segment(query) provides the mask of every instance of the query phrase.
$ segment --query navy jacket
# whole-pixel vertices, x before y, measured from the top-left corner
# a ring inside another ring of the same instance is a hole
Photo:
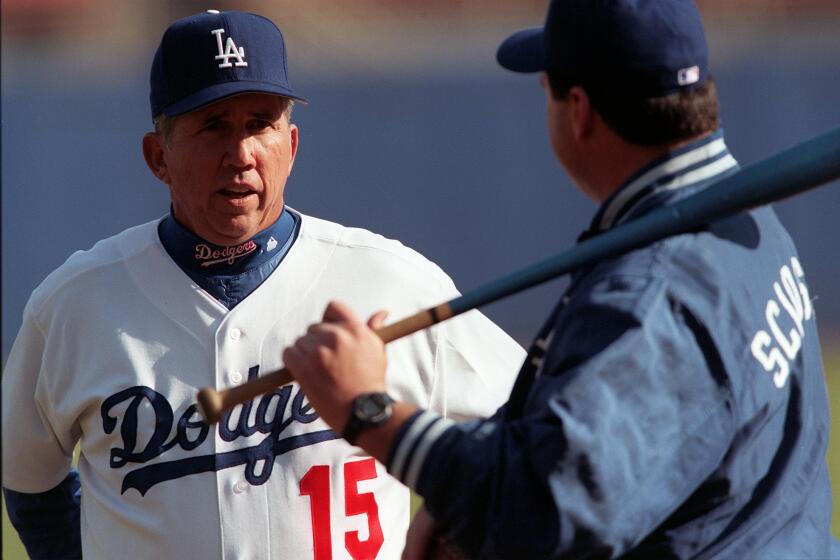
[[[430,511],[471,556],[485,558],[829,558],[831,494],[825,457],[829,426],[828,404],[812,300],[794,245],[770,207],[738,215],[697,232],[673,237],[578,272],[531,348],[508,403],[489,420],[457,425],[427,412],[419,412],[401,429],[389,460],[389,471],[421,493]],[[638,172],[600,208],[590,231],[590,236],[697,192],[737,169],[720,132],[658,159]]]

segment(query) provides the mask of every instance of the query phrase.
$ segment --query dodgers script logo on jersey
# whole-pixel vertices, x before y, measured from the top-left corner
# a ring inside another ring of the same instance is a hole
[[[308,424],[320,418],[305,400],[305,395],[298,389],[293,395],[293,386],[287,385],[261,397],[252,422],[251,413],[254,400],[239,407],[239,418],[234,428],[229,427],[232,411],[225,414],[219,424],[219,437],[228,442],[259,433],[267,435],[259,444],[228,452],[184,458],[141,467],[128,472],[123,480],[121,494],[132,488],[144,495],[155,484],[203,472],[212,472],[244,465],[245,479],[252,485],[262,485],[271,477],[275,457],[299,448],[339,438],[332,430],[327,429],[281,438],[293,423]],[[131,463],[144,464],[164,454],[176,446],[186,451],[194,450],[204,442],[210,431],[209,427],[201,418],[196,404],[191,404],[175,422],[173,408],[165,396],[146,386],[135,386],[121,391],[104,400],[100,409],[105,434],[111,434],[120,423],[121,446],[110,448],[110,466],[117,470]],[[137,444],[141,434],[151,434],[144,447]],[[249,380],[257,377],[259,365],[249,369]]]
[[[217,249],[213,249],[206,244],[200,243],[195,246],[195,253],[194,258],[198,261],[203,261],[200,266],[205,267],[224,262],[231,265],[238,259],[246,256],[254,252],[259,248],[253,239],[235,246],[230,246]],[[274,247],[278,243],[274,241]],[[273,247],[267,250],[270,251]]]

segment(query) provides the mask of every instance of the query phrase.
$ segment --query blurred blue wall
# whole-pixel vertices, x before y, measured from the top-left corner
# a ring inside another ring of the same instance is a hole
[[[573,188],[555,162],[546,141],[543,95],[535,79],[499,72],[462,79],[366,79],[358,82],[295,84],[311,101],[295,110],[295,119],[301,128],[301,148],[287,192],[287,203],[301,211],[398,238],[444,266],[463,291],[571,246],[596,208]],[[167,190],[148,173],[140,153],[140,137],[150,126],[144,77],[129,74],[120,86],[58,88],[29,80],[4,88],[2,99],[2,174],[3,356],[7,354],[19,326],[22,309],[30,291],[71,253],[132,225],[158,217],[168,210]],[[782,61],[768,57],[722,65],[716,74],[729,146],[744,165],[840,125],[840,60],[828,54],[824,57]],[[840,185],[836,183],[776,206],[798,244],[822,327],[840,325],[840,295],[836,288],[840,265],[837,243],[840,236]],[[525,341],[536,331],[564,282],[558,281],[490,307],[485,311],[511,333]]]

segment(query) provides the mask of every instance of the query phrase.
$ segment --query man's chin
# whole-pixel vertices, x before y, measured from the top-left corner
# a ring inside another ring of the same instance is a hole
[[[249,240],[259,233],[260,229],[258,220],[244,219],[244,217],[238,217],[233,219],[214,224],[214,226],[207,236],[201,235],[207,240],[217,245],[230,246],[239,244]]]

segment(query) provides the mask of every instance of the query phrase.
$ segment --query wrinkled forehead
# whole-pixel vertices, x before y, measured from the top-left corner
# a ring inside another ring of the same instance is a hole
[[[273,94],[256,92],[245,92],[233,95],[203,106],[193,111],[186,113],[181,117],[192,116],[203,117],[209,115],[242,115],[259,114],[264,115],[271,114],[280,117],[292,101],[287,97]]]

